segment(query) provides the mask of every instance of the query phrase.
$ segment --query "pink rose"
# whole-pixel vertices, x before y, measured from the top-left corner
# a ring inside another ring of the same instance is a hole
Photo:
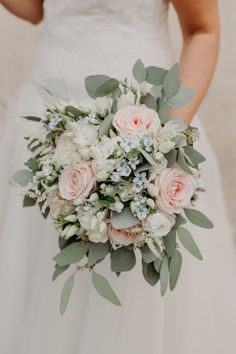
[[[128,105],[119,109],[116,113],[113,119],[113,125],[116,129],[118,133],[122,134],[126,134],[139,135],[144,133],[156,131],[160,125],[160,120],[157,113],[152,109],[148,108],[144,105],[139,106],[133,105]]]
[[[110,224],[108,224],[108,235],[110,239],[111,240],[117,245],[121,245],[126,246],[132,244],[136,239],[139,234],[140,234],[141,230],[140,226],[139,225],[135,226],[125,229],[116,229]]]
[[[59,179],[59,189],[61,197],[67,200],[81,199],[85,199],[93,188],[94,188],[96,184],[95,175],[90,162],[85,162],[83,163],[78,163],[75,167],[64,170]]]
[[[197,187],[197,181],[195,177],[183,171],[178,168],[167,168],[155,177],[154,183],[156,192],[157,204],[160,210],[166,212],[170,214],[177,213],[181,213],[183,209],[190,206],[190,202],[193,195]]]

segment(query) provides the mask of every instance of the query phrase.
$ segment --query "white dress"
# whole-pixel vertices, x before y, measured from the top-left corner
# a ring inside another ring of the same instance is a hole
[[[24,114],[39,115],[44,109],[37,87],[48,78],[61,78],[67,82],[72,98],[77,101],[87,97],[84,88],[84,77],[93,74],[107,74],[122,78],[129,76],[134,62],[140,57],[146,65],[155,65],[169,68],[174,61],[167,26],[168,3],[163,0],[46,0],[44,32],[29,75],[9,104],[6,122],[0,131],[0,196],[0,354],[206,354],[233,354],[235,350],[236,306],[236,253],[225,207],[217,163],[202,129],[197,119],[192,123],[200,127],[202,137],[198,147],[208,159],[202,171],[202,185],[207,191],[199,196],[198,209],[203,211],[214,221],[215,229],[208,231],[192,227],[197,242],[202,250],[204,261],[200,262],[184,252],[184,262],[181,276],[175,291],[161,299],[159,286],[152,287],[144,282],[139,263],[134,270],[117,278],[106,269],[108,263],[99,265],[99,272],[107,276],[121,299],[123,307],[117,307],[107,302],[96,293],[91,284],[90,273],[83,272],[78,275],[70,304],[64,316],[59,315],[60,292],[67,273],[53,283],[51,279],[54,265],[52,258],[58,251],[57,234],[49,221],[44,221],[36,208],[22,209],[22,197],[7,183],[11,174],[22,166],[26,156],[23,132],[16,123],[16,118]],[[27,43],[22,42],[22,49]]]

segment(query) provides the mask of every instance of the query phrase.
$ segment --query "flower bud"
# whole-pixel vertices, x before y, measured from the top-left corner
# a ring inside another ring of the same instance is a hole
[[[78,220],[77,215],[73,214],[71,215],[69,215],[64,218],[65,221],[72,222],[72,223],[77,221]]]

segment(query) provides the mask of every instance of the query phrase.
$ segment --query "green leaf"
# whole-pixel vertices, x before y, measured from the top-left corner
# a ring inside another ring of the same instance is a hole
[[[59,254],[58,254],[52,259],[55,261],[60,265],[58,266],[63,266],[79,262],[85,255],[88,250],[89,244],[90,243],[80,242],[75,242],[70,245],[62,250]]]
[[[153,263],[155,269],[157,273],[160,273],[160,269],[162,262],[160,258],[157,258]]]
[[[186,88],[184,88],[180,87],[177,93],[172,97],[168,100],[168,104],[172,107],[175,108],[179,108],[186,105],[189,101],[191,101],[194,96],[195,96],[195,92],[193,90]]]
[[[144,245],[144,246],[140,248],[142,254],[142,258],[145,263],[150,263],[156,260],[157,258],[155,254],[151,251],[147,244]]]
[[[146,71],[145,67],[143,63],[139,58],[134,65],[132,71],[133,75],[137,82],[141,84],[145,79],[146,77]]]
[[[99,136],[100,138],[104,135],[108,136],[109,134],[109,130],[112,129],[113,126],[112,123],[114,115],[112,114],[111,114],[107,116],[100,125],[99,128]]]
[[[63,287],[61,297],[60,308],[60,312],[62,316],[65,312],[68,305],[71,293],[73,288],[74,282],[75,273],[73,273],[66,281]]]
[[[160,277],[159,273],[155,270],[153,263],[148,263],[148,264],[143,261],[142,262],[142,273],[144,277],[144,278],[150,285],[154,286],[158,282]]]
[[[25,116],[21,117],[24,118],[30,121],[39,122],[41,121],[41,118],[40,117],[30,116]]]
[[[161,265],[160,272],[160,282],[161,296],[164,296],[166,292],[168,286],[169,274],[169,264],[168,257],[165,257]]]
[[[167,72],[165,69],[153,66],[150,66],[146,68],[147,75],[146,77],[146,81],[151,84],[157,86],[161,85],[163,82],[163,80]]]
[[[150,170],[150,168],[153,166],[149,163],[144,163],[144,164],[137,167],[135,171],[136,173],[145,171]]]
[[[135,217],[133,215],[129,207],[125,207],[121,212],[122,213],[113,212],[111,218],[111,223],[114,228],[119,229],[126,229],[133,226],[138,224],[139,222],[139,220]]]
[[[203,258],[198,247],[195,242],[190,232],[186,229],[182,227],[179,227],[177,231],[179,239],[184,247],[195,257],[200,260],[204,259]]]
[[[173,166],[176,162],[177,154],[177,150],[175,149],[170,150],[166,155],[165,153],[165,158],[166,158],[168,162],[167,167],[169,168]]]
[[[185,158],[179,149],[178,150],[178,154],[177,161],[176,161],[180,168],[187,173],[192,175],[193,174],[185,159]]]
[[[163,236],[163,241],[166,251],[167,255],[171,258],[176,248],[176,232],[173,228],[166,236]]]
[[[110,244],[109,242],[103,243],[95,243],[91,242],[89,246],[88,261],[88,265],[92,265],[97,263],[97,262],[105,257],[110,251]]]
[[[147,107],[156,111],[157,107],[157,103],[155,98],[149,93],[147,95],[143,96],[141,96],[140,100],[140,104],[145,104]]]
[[[70,113],[74,116],[76,117],[83,116],[86,114],[79,109],[73,106],[69,105],[65,107],[65,110],[67,114]]]
[[[69,268],[69,265],[68,265],[61,267],[57,264],[56,263],[55,268],[52,278],[53,281],[56,280],[59,275],[60,275]]]
[[[168,99],[176,94],[180,86],[179,71],[179,69],[178,64],[175,64],[168,72],[165,76],[163,82],[163,86],[166,96]]]
[[[150,154],[144,150],[141,149],[140,151],[147,161],[149,163],[153,166],[156,166],[157,164],[151,155],[152,154]]]
[[[27,195],[25,195],[23,201],[23,207],[30,207],[35,205],[36,203],[36,201],[37,199],[32,198]]]
[[[198,226],[208,229],[212,229],[214,226],[213,224],[204,214],[197,210],[188,208],[185,208],[185,213],[188,220],[192,223]]]
[[[157,110],[159,117],[162,123],[165,123],[169,121],[170,120],[169,107],[166,101],[164,101],[161,97],[159,100],[158,98],[158,103]]]
[[[99,294],[106,299],[112,303],[118,306],[122,305],[119,299],[111,287],[108,281],[101,275],[93,271],[92,276],[92,282],[94,287]]]
[[[12,177],[10,181],[10,183],[14,185],[14,184],[18,185],[22,187],[26,187],[30,181],[33,175],[32,171],[31,171],[27,169],[22,169],[17,171],[16,171]]]
[[[115,272],[122,272],[129,271],[135,266],[136,262],[135,254],[133,250],[130,250],[126,248],[122,247],[117,249],[111,254],[111,270]]]
[[[38,169],[39,165],[39,161],[36,159],[31,158],[31,159],[28,160],[28,161],[24,164],[33,171],[36,171]]]
[[[182,257],[181,253],[177,250],[175,250],[172,257],[170,261],[170,277],[169,281],[170,283],[170,287],[171,291],[173,291],[177,283],[181,269],[182,263]]]
[[[188,145],[184,147],[185,154],[186,153],[188,155],[194,165],[194,166],[198,167],[198,165],[206,160],[205,157],[191,146],[189,145]]]
[[[186,219],[180,214],[178,214],[176,215],[175,224],[172,229],[175,230],[177,230],[179,226],[180,226],[186,223]]]
[[[93,99],[97,98],[97,94],[96,96],[95,93],[98,88],[99,87],[107,81],[109,80],[109,77],[105,75],[90,75],[92,76],[87,76],[85,79],[85,86],[86,90],[90,97],[95,98]]]
[[[152,86],[150,90],[150,94],[155,98],[156,101],[157,99],[162,97],[162,85],[158,86]]]
[[[106,96],[110,94],[114,91],[119,87],[119,81],[113,78],[110,78],[106,81],[95,90],[94,95],[97,97],[102,97]]]

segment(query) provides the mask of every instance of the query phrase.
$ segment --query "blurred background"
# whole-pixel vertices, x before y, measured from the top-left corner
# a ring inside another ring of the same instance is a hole
[[[236,11],[236,0],[230,0],[225,1],[221,0],[220,6],[222,29],[222,36],[221,51],[216,74],[207,96],[200,109],[200,117],[215,151],[221,168],[223,180],[223,187],[225,192],[227,205],[233,226],[236,226],[236,152],[236,119],[235,114],[236,68],[235,64],[236,50],[236,43],[235,39],[236,25],[235,17]],[[13,16],[0,6],[0,118],[0,129],[7,101],[11,96],[26,74],[28,70],[38,43],[42,29],[42,25],[34,26]],[[173,9],[170,10],[169,22],[173,44],[176,50],[177,56],[181,47],[181,37],[176,17]]]

